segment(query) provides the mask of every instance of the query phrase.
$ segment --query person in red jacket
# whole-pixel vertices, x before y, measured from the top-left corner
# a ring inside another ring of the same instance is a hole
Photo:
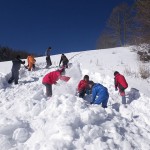
[[[47,97],[51,97],[52,95],[52,85],[55,84],[56,85],[58,80],[60,79],[61,81],[61,79],[64,80],[61,78],[64,71],[64,69],[59,70],[53,71],[47,74],[43,77],[42,84],[44,84],[46,87],[46,93]]]
[[[127,84],[125,77],[122,75],[117,71],[115,71],[114,74],[115,77],[114,78],[115,90],[117,91],[119,88],[119,92],[122,97],[122,104],[126,104],[125,90],[128,86],[128,82]]]
[[[79,97],[83,98],[84,97],[86,92],[88,88],[89,76],[87,75],[85,75],[83,79],[83,80],[80,81],[78,85],[78,89]]]

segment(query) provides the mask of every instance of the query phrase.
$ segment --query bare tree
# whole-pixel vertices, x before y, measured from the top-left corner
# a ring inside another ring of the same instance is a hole
[[[107,48],[120,46],[129,45],[137,45],[143,43],[150,43],[150,0],[135,0],[135,3],[131,6],[129,6],[125,3],[123,3],[113,8],[112,12],[109,18],[108,17],[107,25],[101,34],[98,40],[97,44],[97,48]]]
[[[129,41],[127,41],[130,35],[131,31],[130,32],[130,27],[133,22],[133,17],[131,11],[132,10],[131,7],[129,7],[127,3],[123,3],[113,9],[109,19],[108,20],[107,26],[111,35],[112,35],[114,39],[118,42],[118,46],[123,46],[129,43],[127,42]]]
[[[107,48],[121,46],[129,45],[134,43],[135,41],[131,40],[133,39],[133,37],[137,36],[133,31],[137,25],[135,22],[135,14],[134,10],[132,6],[128,6],[128,4],[127,3],[123,3],[113,8],[113,9],[111,14],[107,22],[107,24],[104,30],[101,34],[98,40],[97,48]]]
[[[101,49],[108,48],[117,47],[117,43],[115,39],[114,40],[111,34],[108,34],[110,33],[106,30],[104,30],[101,34],[98,40],[97,41],[97,47],[96,45],[97,49]]]
[[[141,36],[140,36],[142,40],[142,42],[150,42],[150,0],[137,0],[136,3],[137,16],[136,17],[137,20],[140,24],[141,25],[139,30],[138,30],[141,34]]]
[[[137,0],[136,5],[138,11],[137,12],[138,19],[145,25],[146,25],[150,26],[150,0]]]

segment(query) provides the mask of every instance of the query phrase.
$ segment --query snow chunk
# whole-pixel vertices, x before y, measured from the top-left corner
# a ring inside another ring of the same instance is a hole
[[[21,143],[26,141],[29,137],[29,132],[24,128],[18,128],[14,131],[13,135],[13,139],[16,140],[16,141]]]

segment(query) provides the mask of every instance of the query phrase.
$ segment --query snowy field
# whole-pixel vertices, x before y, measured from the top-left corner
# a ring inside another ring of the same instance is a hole
[[[29,72],[22,66],[20,70],[20,77],[18,85],[9,85],[7,81],[11,74],[12,62],[1,62],[0,65],[0,150],[110,150],[150,150],[150,79],[143,80],[140,76],[138,69],[142,64],[139,63],[136,53],[128,48],[112,48],[114,49],[97,50],[69,53],[65,55],[70,59],[70,65],[69,69],[66,69],[66,75],[72,78],[66,83],[59,80],[59,86],[53,86],[53,97],[50,99],[46,98],[45,93],[45,86],[43,86],[41,82],[44,75],[51,71],[56,70],[60,59],[60,55],[51,56],[53,66],[49,69],[45,69],[45,57],[36,58],[36,70]],[[88,74],[93,81],[102,84],[108,88],[110,96],[108,106],[108,108],[104,109],[99,105],[90,105],[90,96],[86,96],[85,99],[79,98],[75,95],[78,82],[82,79],[85,74]],[[126,91],[127,103],[129,103],[125,106],[121,104],[121,98],[114,88],[114,71],[118,71],[125,76],[129,85],[128,89]],[[130,74],[126,73],[130,70]]]

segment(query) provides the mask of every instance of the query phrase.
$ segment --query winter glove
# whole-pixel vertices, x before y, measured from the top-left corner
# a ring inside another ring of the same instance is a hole
[[[90,104],[93,104],[93,102],[90,102]]]
[[[22,64],[25,64],[25,61],[22,61]]]

